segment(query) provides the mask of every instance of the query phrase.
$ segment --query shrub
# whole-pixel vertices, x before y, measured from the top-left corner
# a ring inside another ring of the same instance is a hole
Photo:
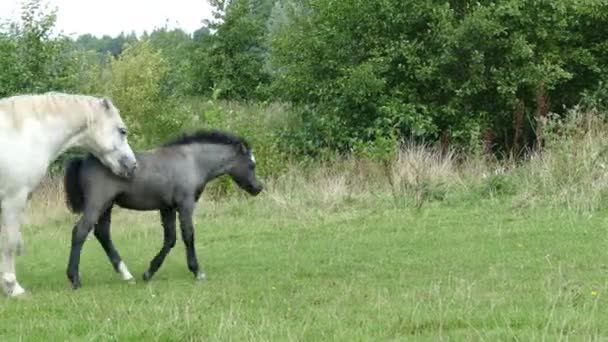
[[[188,113],[181,110],[177,105],[177,100],[169,96],[164,96],[161,91],[161,87],[169,69],[167,62],[159,51],[155,50],[148,41],[141,41],[126,47],[118,59],[112,60],[111,64],[112,80],[112,99],[120,110],[128,125],[132,141],[139,147],[147,147],[155,145],[180,131],[184,123],[188,121]]]

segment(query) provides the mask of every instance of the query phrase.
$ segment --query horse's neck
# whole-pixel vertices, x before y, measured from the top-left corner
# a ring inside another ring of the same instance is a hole
[[[36,186],[47,171],[50,164],[64,151],[78,142],[83,130],[79,125],[70,124],[65,120],[54,120],[50,118],[43,120],[37,120],[29,117],[18,130],[13,129],[9,130],[0,129],[0,149],[2,153],[0,157],[0,197],[5,193],[26,187],[32,188]]]
[[[55,159],[61,154],[70,148],[80,144],[81,139],[87,124],[86,117],[79,120],[69,120],[61,116],[54,116],[38,122],[38,124],[29,126],[23,128],[39,132],[28,132],[27,136],[34,136],[37,143],[44,147],[48,154],[49,162]]]

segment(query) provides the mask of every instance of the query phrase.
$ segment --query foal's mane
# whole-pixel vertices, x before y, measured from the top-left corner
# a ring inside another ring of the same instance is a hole
[[[219,130],[210,130],[202,129],[195,132],[184,134],[162,145],[162,146],[166,147],[192,144],[199,143],[233,145],[243,144],[249,151],[250,149],[249,142],[244,138],[228,132]]]

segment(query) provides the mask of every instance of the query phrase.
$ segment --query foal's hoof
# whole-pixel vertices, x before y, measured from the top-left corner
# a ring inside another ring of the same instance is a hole
[[[70,284],[73,290],[76,290],[83,286],[82,285],[80,280],[79,277],[72,277],[68,276],[68,278],[70,282]]]
[[[207,280],[207,277],[205,273],[203,272],[199,272],[196,276],[196,280],[201,281]]]
[[[127,284],[132,285],[136,285],[136,281],[135,278],[131,278],[126,280]]]
[[[147,282],[148,281],[152,278],[153,274],[152,274],[148,271],[146,271],[143,275],[143,280]]]

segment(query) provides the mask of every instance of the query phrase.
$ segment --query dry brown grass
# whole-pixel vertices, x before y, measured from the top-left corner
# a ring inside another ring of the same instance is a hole
[[[296,165],[289,166],[286,171],[277,177],[267,180],[264,194],[272,203],[280,208],[289,208],[293,209],[309,207],[321,208],[325,210],[335,210],[346,202],[362,200],[372,197],[383,197],[406,198],[420,204],[427,199],[429,190],[439,186],[458,185],[464,182],[462,172],[456,164],[454,155],[450,153],[443,155],[432,147],[408,144],[400,151],[394,161],[385,165],[365,159],[358,159],[350,157],[323,163],[311,168],[301,168]],[[72,215],[66,207],[61,175],[46,178],[34,193],[27,212],[28,222],[36,224],[54,218],[60,218]],[[129,215],[123,214],[124,210],[118,209],[115,215],[123,215],[123,219],[136,225],[158,219],[156,213],[141,213],[129,211]],[[205,206],[217,206],[222,204],[224,199],[210,188],[204,196]]]
[[[37,225],[42,224],[50,220],[57,219],[71,215],[71,214],[65,204],[65,197],[63,189],[62,179],[59,177],[47,176],[32,194],[31,200],[28,202],[28,206],[25,212],[25,217],[24,219],[26,224],[33,224]]]
[[[606,207],[603,203],[608,193],[608,123],[596,113],[573,110],[563,119],[553,118],[547,123],[548,131],[544,134],[548,147],[541,153],[532,155],[527,163],[518,169],[514,176],[515,180],[519,187],[521,195],[530,201],[547,200],[552,203],[581,212],[590,212]]]
[[[527,205],[541,201],[565,206],[570,209],[592,211],[603,207],[603,200],[608,192],[608,133],[608,124],[595,113],[572,112],[567,119],[548,121],[545,136],[547,145],[542,154],[533,155],[525,162],[518,164],[510,160],[500,162],[488,156],[460,156],[450,151],[444,152],[433,146],[410,143],[404,144],[392,161],[384,164],[368,160],[350,157],[319,163],[314,167],[303,168],[295,164],[286,167],[286,171],[271,179],[264,180],[267,187],[262,197],[278,210],[288,209],[294,212],[309,208],[332,211],[340,209],[345,203],[360,202],[374,198],[392,199],[396,205],[419,207],[430,200],[441,199],[447,192],[473,193],[481,189],[509,186],[517,205]],[[47,220],[73,215],[66,209],[61,176],[46,178],[34,193],[27,212],[27,223],[41,223]],[[118,209],[115,213],[135,226],[148,221],[156,227],[158,218],[156,213],[140,213]],[[205,208],[212,206],[216,209],[222,206],[227,196],[246,196],[234,186],[235,191],[228,191],[228,195],[214,192],[212,187],[204,194]]]

